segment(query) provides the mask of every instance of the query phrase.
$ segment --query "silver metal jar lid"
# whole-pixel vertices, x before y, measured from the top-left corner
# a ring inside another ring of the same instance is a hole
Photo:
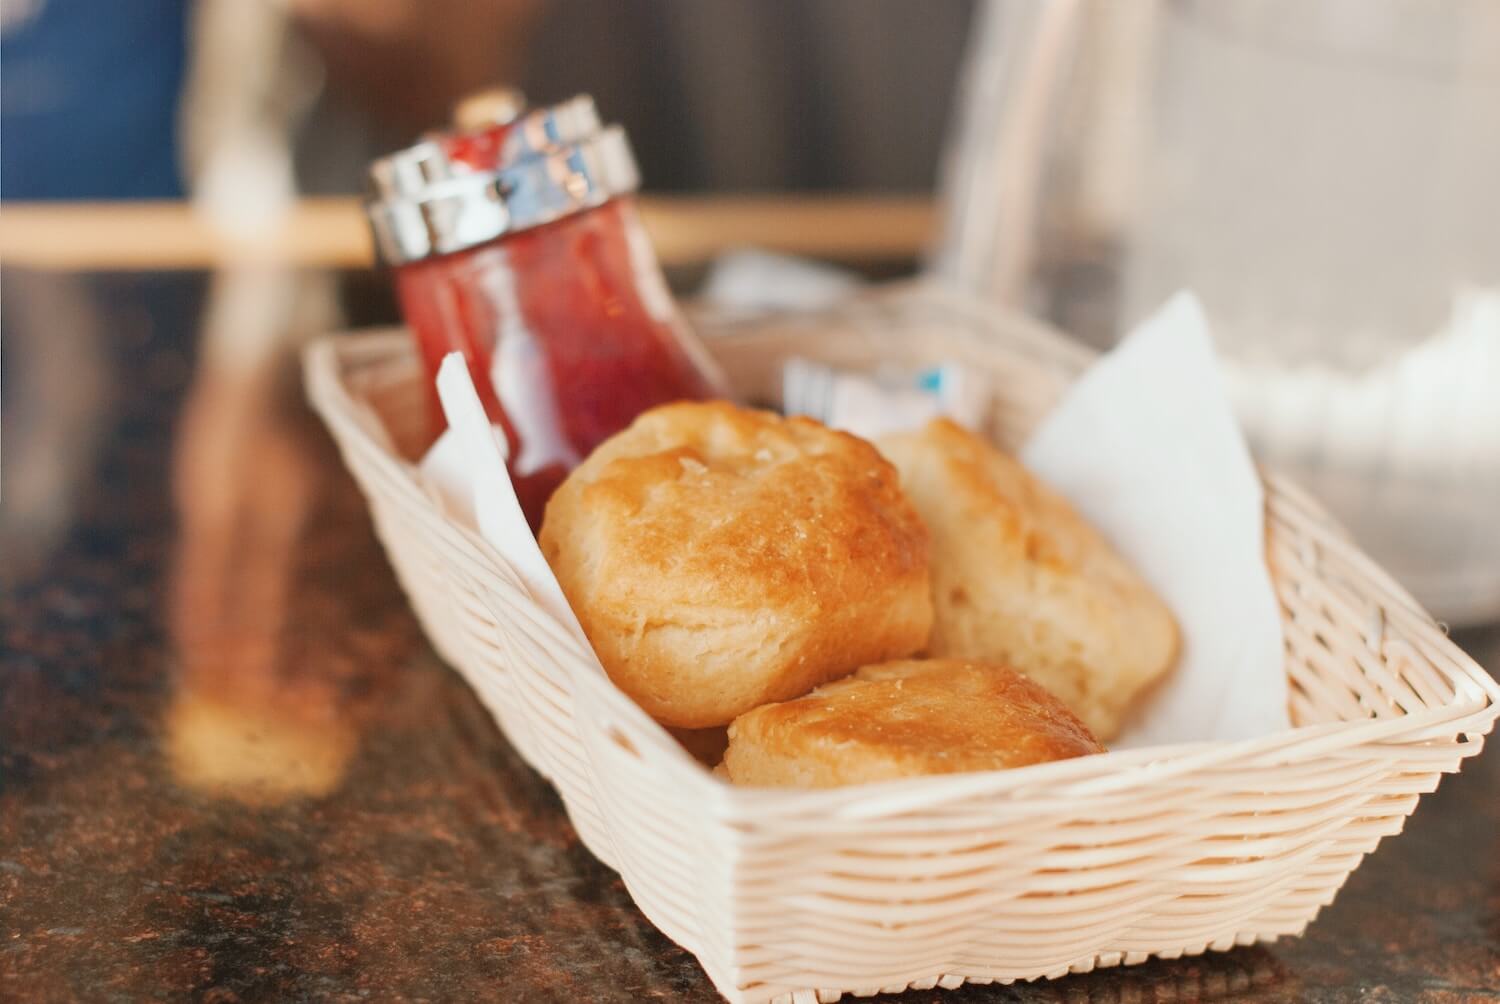
[[[495,122],[512,126],[500,151],[499,162],[503,165],[556,150],[560,147],[579,142],[601,131],[602,125],[593,99],[587,95],[580,95],[564,102],[515,118],[496,113]],[[432,185],[456,176],[486,172],[471,165],[448,158],[440,139],[431,138],[377,159],[370,164],[368,174],[372,197],[378,200],[398,198],[420,198]]]
[[[372,161],[368,169],[371,199],[378,200],[418,198],[434,186],[465,172],[465,168],[449,159],[437,141],[424,140],[411,146]]]
[[[578,142],[560,146],[495,173],[460,173],[433,143],[436,160],[420,155],[391,167],[389,177],[401,179],[389,190],[410,193],[383,198],[378,194],[365,203],[379,257],[392,266],[459,251],[595,207],[639,188],[639,173],[623,129],[612,126]],[[420,177],[430,179],[425,185],[408,189],[407,182]]]
[[[501,148],[500,163],[507,165],[525,158],[550,152],[562,146],[577,143],[600,132],[603,127],[594,101],[590,95],[579,95],[560,103],[535,110],[520,117],[512,125]]]

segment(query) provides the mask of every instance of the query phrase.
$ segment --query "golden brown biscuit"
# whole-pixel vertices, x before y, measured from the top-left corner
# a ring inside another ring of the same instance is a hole
[[[1113,739],[1134,699],[1173,665],[1178,647],[1178,628],[1168,608],[1102,537],[1069,504],[1009,456],[948,420],[936,420],[920,431],[883,438],[879,448],[900,469],[904,490],[918,509],[931,534],[935,620],[928,655],[1001,661],[1026,673],[1064,701],[1100,738]]]
[[[925,529],[900,489],[897,473],[870,444],[803,418],[788,419],[719,402],[674,404],[653,409],[599,447],[560,487],[547,506],[540,538],[542,549],[610,677],[649,713],[666,725],[690,728],[724,725],[759,704],[797,696],[864,663],[908,655],[925,645],[932,618]]]
[[[954,660],[910,660],[865,667],[853,676],[827,685],[798,700],[760,707],[741,716],[731,726],[722,772],[736,784],[817,788],[924,775],[1003,769],[1105,751],[1084,726],[1060,701],[1022,674],[1001,665]]]

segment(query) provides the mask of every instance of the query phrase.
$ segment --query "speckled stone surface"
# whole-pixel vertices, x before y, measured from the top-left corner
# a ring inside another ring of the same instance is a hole
[[[693,959],[650,926],[633,907],[618,877],[582,849],[551,790],[512,753],[471,693],[427,648],[380,553],[357,492],[297,392],[290,339],[261,356],[199,351],[199,280],[156,277],[71,282],[7,275],[3,381],[5,472],[0,573],[0,1000],[712,1000],[715,994]],[[1036,984],[908,993],[910,1002],[1500,1001],[1500,752],[1492,747],[1423,802],[1404,834],[1383,844],[1302,939]],[[1500,657],[1500,631],[1461,637],[1492,670]]]

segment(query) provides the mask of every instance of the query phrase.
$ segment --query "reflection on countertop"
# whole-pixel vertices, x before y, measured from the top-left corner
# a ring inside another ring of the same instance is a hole
[[[372,536],[363,502],[300,397],[293,335],[264,324],[236,334],[252,303],[286,294],[286,284],[248,276],[206,311],[201,277],[46,277],[7,272],[4,382],[6,489],[0,512],[0,999],[124,999],[711,999],[712,990],[694,961],[639,916],[618,877],[584,852],[551,790],[508,749],[472,693],[430,653]],[[908,993],[901,1001],[1500,1000],[1500,753],[1490,749],[1422,805],[1402,836],[1383,845],[1303,939],[1029,985]],[[1500,665],[1500,630],[1466,638],[1481,661]]]
[[[261,269],[215,275],[200,325],[197,363],[182,406],[172,451],[173,483],[178,519],[176,544],[167,584],[168,629],[176,654],[173,696],[163,720],[162,737],[171,774],[184,787],[253,804],[275,804],[300,796],[326,796],[336,788],[355,750],[361,701],[350,699],[344,685],[354,674],[345,659],[310,659],[290,646],[301,610],[292,606],[306,530],[323,479],[329,472],[297,424],[297,387],[289,365],[301,332],[316,328],[293,315],[296,302],[319,299],[306,278],[283,270]]]

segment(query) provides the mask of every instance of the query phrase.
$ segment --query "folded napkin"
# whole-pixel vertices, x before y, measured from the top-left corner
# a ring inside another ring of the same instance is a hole
[[[1157,590],[1179,620],[1183,643],[1179,662],[1113,744],[1117,748],[1195,741],[1245,739],[1290,728],[1280,613],[1265,562],[1264,493],[1221,377],[1206,320],[1196,297],[1180,293],[1088,369],[1038,427],[1020,454],[1023,463],[1073,502]]]

